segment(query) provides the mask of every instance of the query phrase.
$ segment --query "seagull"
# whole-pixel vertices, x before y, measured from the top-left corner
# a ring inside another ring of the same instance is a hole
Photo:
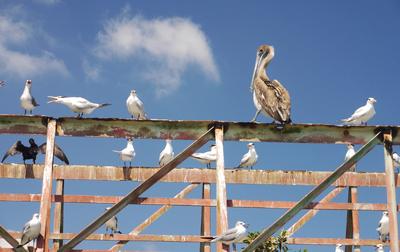
[[[242,221],[237,221],[235,227],[227,230],[221,235],[216,237],[212,237],[215,238],[210,242],[215,242],[220,241],[223,243],[228,245],[232,243],[234,251],[236,251],[236,247],[235,243],[240,242],[247,236],[247,230],[248,224]]]
[[[344,252],[343,245],[341,244],[336,244],[335,252]]]
[[[374,103],[378,102],[373,98],[368,98],[366,105],[363,106],[357,109],[349,118],[343,119],[341,121],[348,125],[367,125],[367,121],[371,119],[375,114]]]
[[[44,143],[39,146],[36,144],[33,138],[30,138],[29,141],[30,146],[27,146],[23,145],[21,141],[19,140],[9,148],[3,157],[1,163],[3,163],[8,156],[13,156],[17,154],[22,154],[23,160],[25,165],[25,160],[33,159],[33,164],[37,163],[36,162],[36,157],[38,153],[45,154],[46,152],[46,143]],[[54,154],[58,159],[62,161],[66,164],[68,165],[69,161],[66,155],[60,147],[56,144],[54,146]]]
[[[131,167],[131,163],[132,159],[134,159],[136,154],[133,146],[133,140],[132,138],[128,138],[127,144],[125,148],[120,151],[114,150],[112,151],[120,154],[120,158],[123,162],[124,160],[124,167],[126,167],[126,162],[129,161],[130,166],[128,167]]]
[[[106,235],[108,231],[109,228],[111,231],[110,235],[113,236],[113,234],[117,233],[122,234],[122,232],[118,230],[118,220],[116,216],[114,216],[111,218],[106,222],[105,221],[106,231]],[[108,207],[104,210],[108,210],[112,207]]]
[[[0,87],[1,87],[5,86],[6,82],[4,80],[0,80]]]
[[[33,240],[36,240],[38,237],[40,233],[41,226],[39,214],[37,213],[35,213],[30,221],[25,224],[23,228],[21,240],[20,244],[16,247],[18,248],[23,246]]]
[[[255,116],[253,117],[252,122],[256,122],[257,117],[260,112],[273,118],[274,122],[277,121],[283,124],[291,123],[290,115],[291,113],[291,104],[289,92],[286,89],[278,80],[270,80],[266,72],[267,67],[274,56],[274,48],[269,45],[261,45],[257,51],[256,63],[253,72],[250,89],[253,94],[253,102],[256,108]]]
[[[379,222],[378,228],[376,229],[378,232],[379,238],[382,242],[386,242],[388,240],[389,234],[389,220],[388,211],[384,211],[381,218]]]
[[[384,248],[382,244],[377,244],[375,247],[375,252],[384,252]]]
[[[196,160],[200,162],[200,163],[207,164],[207,168],[209,168],[211,167],[210,163],[216,161],[216,145],[214,144],[210,146],[210,151],[202,153],[193,153],[191,157]]]
[[[39,105],[31,94],[31,90],[32,82],[31,80],[26,80],[24,89],[22,94],[20,97],[20,104],[21,106],[24,110],[24,115],[28,114],[26,113],[29,112],[32,116],[32,110]]]
[[[174,155],[173,148],[171,143],[171,139],[166,139],[166,143],[165,147],[161,152],[159,156],[159,163],[160,167],[164,166],[166,164],[171,161],[174,157]]]
[[[132,118],[136,118],[138,120],[146,120],[147,118],[147,116],[144,110],[144,106],[142,101],[141,101],[137,95],[135,90],[131,90],[130,94],[126,101],[126,103],[128,111],[132,116]]]
[[[400,157],[395,151],[394,153],[393,151],[392,156],[394,162],[393,163],[395,168],[397,168],[397,172],[399,172],[400,162]]]
[[[257,153],[256,152],[255,147],[253,143],[250,143],[246,146],[248,146],[249,151],[245,154],[243,156],[238,167],[237,168],[249,167],[253,168],[253,165],[255,165],[257,161],[258,157]]]
[[[347,144],[347,149],[348,149],[345,155],[344,162],[347,162],[351,157],[355,155],[354,145],[352,144]],[[354,171],[355,171],[355,165],[349,170]]]
[[[69,109],[76,113],[78,113],[78,118],[84,117],[83,116],[83,114],[89,114],[93,112],[96,109],[111,105],[112,104],[106,103],[103,104],[93,103],[84,98],[80,97],[76,97],[54,96],[49,96],[47,97],[51,100],[47,102],[50,103],[58,103],[66,105]]]

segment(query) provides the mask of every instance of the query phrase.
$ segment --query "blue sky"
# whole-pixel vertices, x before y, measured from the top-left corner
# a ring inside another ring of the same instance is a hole
[[[379,125],[398,125],[398,106],[400,54],[399,46],[400,4],[396,1],[255,1],[250,2],[236,1],[72,1],[56,0],[10,1],[0,0],[0,78],[8,82],[0,91],[0,114],[22,114],[19,99],[26,79],[33,79],[32,93],[41,105],[33,113],[57,117],[74,115],[62,105],[47,104],[47,95],[81,96],[95,102],[107,102],[113,105],[94,112],[90,117],[128,117],[125,101],[131,89],[136,89],[149,117],[167,119],[247,121],[253,117],[255,110],[249,88],[257,47],[265,43],[275,46],[275,57],[268,69],[269,76],[280,81],[289,90],[292,101],[292,118],[295,123],[314,123],[337,124],[373,96],[377,100],[376,115],[369,123]],[[256,143],[259,159],[256,169],[309,170],[332,170],[340,164],[346,150],[343,145]],[[72,164],[122,165],[112,149],[121,149],[126,144],[124,139],[67,138],[59,137],[56,142],[63,147]],[[143,232],[147,234],[197,234],[199,229],[200,208],[177,207]],[[299,200],[311,187],[286,187],[270,186],[228,185],[228,198],[236,199],[285,200]],[[298,233],[297,237],[345,237],[345,212],[326,211],[319,214]],[[66,194],[84,194],[123,195],[130,191],[135,183],[120,182],[116,183],[66,181]],[[8,214],[0,217],[0,223],[9,229],[18,230],[38,210],[39,204],[1,202],[0,211]],[[77,232],[104,211],[105,205],[68,204],[66,208],[66,232]],[[260,230],[271,223],[284,211],[263,209],[229,209],[229,224],[240,219],[250,223],[250,231]],[[155,166],[164,143],[157,140],[135,140],[137,156],[133,163],[138,166]],[[150,215],[156,206],[130,206],[118,215],[121,222],[121,230],[126,233]],[[41,181],[1,180],[0,193],[40,193]],[[198,244],[148,243],[131,243],[125,248],[152,251],[193,251],[198,248]],[[376,238],[375,228],[382,213],[376,212],[360,212],[361,238]],[[358,166],[359,171],[384,171],[382,146],[377,146]],[[236,166],[246,149],[245,143],[225,142],[225,163],[227,167]],[[157,197],[173,196],[185,185],[159,184],[143,195]],[[360,202],[386,202],[386,195],[384,189],[360,188]],[[5,150],[18,139],[27,142],[29,136],[1,135],[1,149]],[[85,248],[107,248],[111,243],[97,243],[85,242],[78,246]],[[186,141],[174,141],[176,154],[190,143]],[[327,251],[327,247],[301,245],[312,251]],[[196,162],[187,159],[181,167],[200,167]],[[345,201],[348,193],[342,193],[335,201]],[[11,157],[8,162],[21,162],[19,157]],[[272,120],[260,115],[259,121],[268,122]],[[201,197],[198,188],[190,197]],[[37,142],[41,143],[45,138],[37,136]],[[362,251],[374,251],[369,247]],[[168,230],[172,222],[174,227]]]

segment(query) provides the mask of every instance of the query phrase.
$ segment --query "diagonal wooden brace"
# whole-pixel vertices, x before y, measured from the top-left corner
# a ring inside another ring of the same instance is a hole
[[[2,237],[13,247],[15,251],[22,252],[27,252],[27,250],[23,247],[21,247],[17,249],[17,247],[19,244],[19,242],[15,239],[14,238],[9,232],[0,225],[0,237]]]

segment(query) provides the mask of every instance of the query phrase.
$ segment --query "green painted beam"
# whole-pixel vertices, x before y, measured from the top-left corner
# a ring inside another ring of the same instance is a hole
[[[211,127],[219,124],[223,126],[224,130],[224,140],[233,141],[251,141],[305,143],[342,143],[347,142],[355,144],[365,144],[379,132],[382,130],[390,130],[393,134],[393,144],[400,145],[400,136],[396,133],[400,131],[400,126],[343,126],[316,124],[297,124],[285,125],[283,128],[274,124],[242,122],[204,121],[162,120],[142,120],[140,121],[128,119],[108,118],[75,118],[68,117],[57,119],[57,135],[62,136],[80,136],[103,137],[112,137],[123,138],[128,136],[136,138],[140,138],[163,139],[168,138],[183,140],[193,140],[197,139],[206,131]],[[46,125],[49,117],[41,116],[0,115],[0,134],[46,134]]]
[[[357,153],[346,162],[341,165],[329,176],[317,186],[306,195],[294,206],[279,218],[272,224],[261,232],[259,236],[248,245],[242,252],[248,252],[253,251],[276,232],[281,228],[289,221],[298,213],[302,210],[325,190],[333,183],[339,178],[372,149],[377,144],[381,143],[380,137],[382,136],[382,133],[378,133],[366,144],[361,148],[357,152]]]

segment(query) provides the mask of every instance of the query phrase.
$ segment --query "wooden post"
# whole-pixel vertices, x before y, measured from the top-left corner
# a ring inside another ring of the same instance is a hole
[[[389,214],[390,236],[390,248],[391,252],[399,252],[398,222],[397,213],[396,189],[395,184],[395,179],[393,162],[392,155],[392,137],[391,133],[384,133],[384,156],[386,176],[387,200],[388,210]]]
[[[53,167],[53,163],[54,149],[56,129],[56,120],[52,119],[49,119],[47,127],[47,132],[45,162],[44,170],[43,174],[42,191],[40,209],[41,233],[40,231],[41,237],[39,236],[37,244],[37,251],[48,251],[49,241],[48,237],[50,233],[50,217],[52,197],[52,183],[53,173],[52,175]]]
[[[202,207],[201,208],[201,236],[210,236],[211,234],[211,214],[210,207],[204,206]],[[210,187],[211,187],[209,183],[203,183],[202,186],[202,198],[205,199],[210,199],[211,197]],[[200,243],[200,252],[211,252],[210,243]]]
[[[355,240],[359,240],[360,238],[359,218],[359,214],[358,210],[348,210],[347,213],[346,235],[346,238],[354,239]],[[351,203],[357,203],[357,187],[349,187],[348,192],[348,202]],[[351,252],[353,247],[353,246],[349,245],[348,245],[346,246],[345,247],[345,252]],[[360,246],[354,246],[354,250],[356,252],[360,252]]]
[[[216,199],[217,203],[216,208],[216,220],[217,224],[216,227],[217,235],[220,235],[228,229],[227,203],[226,187],[224,169],[224,160],[223,137],[223,127],[215,127],[215,137],[217,153],[216,168]],[[222,252],[229,251],[229,246],[222,243],[217,243],[217,252]]]
[[[61,202],[55,202],[54,215],[54,233],[63,233],[63,227],[64,207],[64,201],[62,200]],[[63,200],[64,193],[64,180],[62,179],[57,179],[56,182],[56,195],[58,195],[62,197]],[[63,240],[53,240],[54,249],[57,250],[63,245]]]

